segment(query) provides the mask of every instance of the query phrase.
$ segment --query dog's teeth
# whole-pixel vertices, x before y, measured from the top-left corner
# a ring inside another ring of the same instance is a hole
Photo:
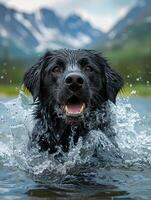
[[[66,104],[65,108],[65,111],[68,112],[68,106]]]
[[[68,105],[65,105],[64,109],[67,114],[74,114],[72,115],[80,114],[84,111],[85,105],[84,103],[83,103],[80,109],[78,110],[80,111],[74,111],[76,110],[73,111],[68,108]]]
[[[79,113],[83,112],[83,111],[85,107],[85,105],[84,102],[81,108]]]

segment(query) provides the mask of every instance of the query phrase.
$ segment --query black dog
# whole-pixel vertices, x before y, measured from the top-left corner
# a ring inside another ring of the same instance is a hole
[[[63,49],[61,50],[55,50],[48,52],[40,59],[38,63],[31,67],[24,77],[24,84],[31,93],[36,107],[34,113],[35,118],[37,121],[32,134],[32,144],[38,145],[39,149],[43,151],[47,150],[51,153],[56,152],[59,146],[65,153],[69,150],[69,146],[71,138],[72,137],[75,145],[81,135],[83,137],[92,129],[100,129],[111,138],[114,140],[114,133],[109,132],[107,128],[110,127],[110,121],[108,117],[107,101],[109,100],[115,103],[117,94],[123,85],[123,80],[119,74],[112,69],[104,58],[96,52],[91,50],[73,50]],[[95,112],[99,112],[99,119],[96,120],[96,116]],[[71,134],[74,127],[74,135],[71,136]]]

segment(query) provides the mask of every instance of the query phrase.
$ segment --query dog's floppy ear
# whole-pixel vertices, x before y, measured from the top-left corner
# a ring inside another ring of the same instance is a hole
[[[24,86],[30,91],[33,97],[34,102],[38,96],[39,98],[40,86],[41,78],[41,74],[42,70],[45,65],[46,59],[49,55],[50,57],[50,52],[48,52],[41,58],[40,58],[38,62],[34,65],[25,73],[23,81]]]
[[[115,104],[116,102],[116,97],[121,88],[123,87],[124,83],[124,82],[121,76],[116,71],[111,68],[107,62],[106,60],[105,62],[104,71],[105,75],[106,89],[107,98]]]

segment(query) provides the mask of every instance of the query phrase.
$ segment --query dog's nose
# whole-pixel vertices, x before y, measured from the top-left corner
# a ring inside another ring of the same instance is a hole
[[[84,84],[84,77],[83,79],[82,75],[73,73],[69,74],[68,74],[65,79],[65,83],[68,88],[73,91],[77,91],[77,90],[81,89]]]

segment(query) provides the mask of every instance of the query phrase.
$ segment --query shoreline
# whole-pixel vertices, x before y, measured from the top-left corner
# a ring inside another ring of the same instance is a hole
[[[140,97],[144,97],[148,98],[149,96],[151,99],[151,85],[147,85],[139,84],[138,85],[128,86],[123,87],[123,88],[120,92],[118,96],[125,96]],[[5,98],[9,97],[18,96],[19,92],[21,89],[22,88],[17,85],[0,85],[0,97],[7,97]]]

